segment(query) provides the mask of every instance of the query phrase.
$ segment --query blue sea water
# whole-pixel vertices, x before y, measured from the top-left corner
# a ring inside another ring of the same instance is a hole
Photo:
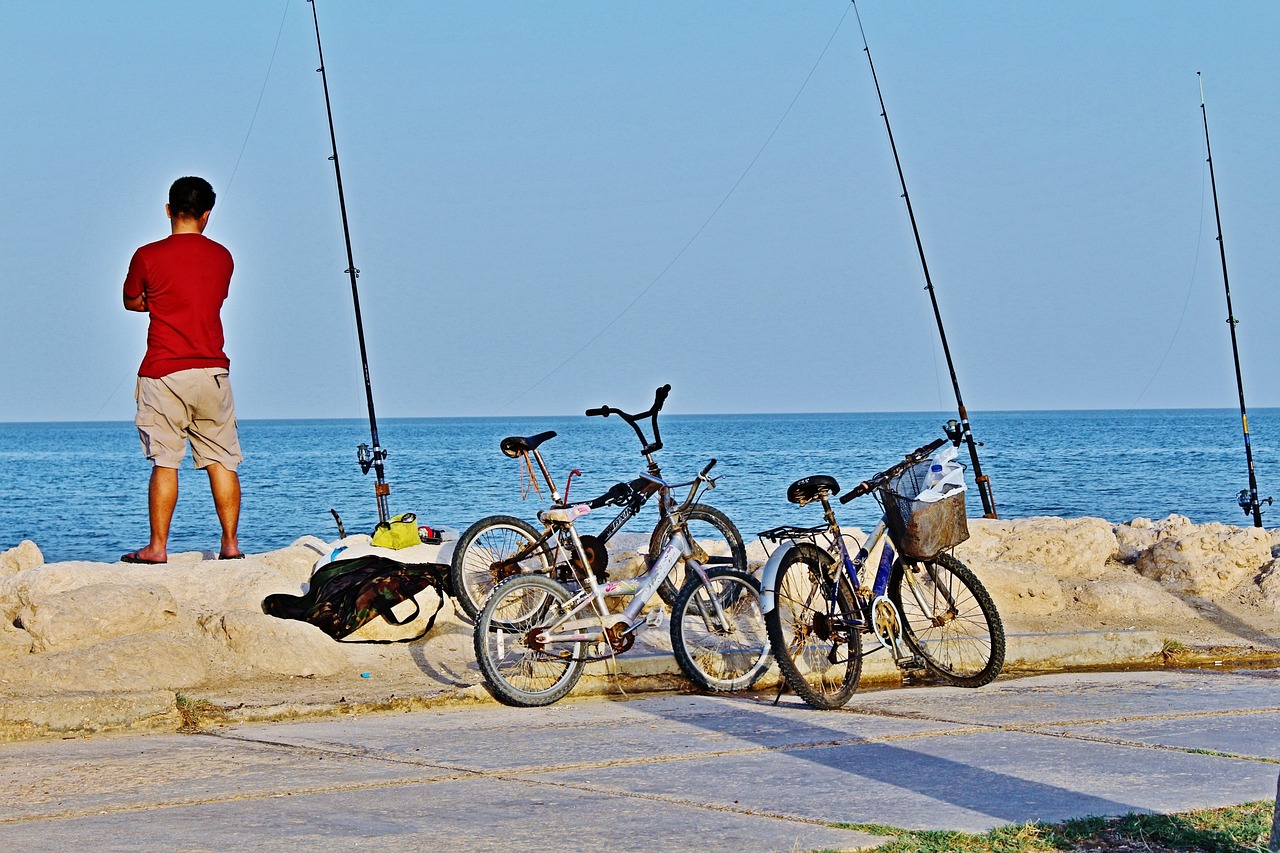
[[[1247,477],[1238,410],[1174,410],[993,412],[970,415],[984,472],[990,477],[1000,517],[1095,516],[1117,522],[1178,513],[1200,522],[1250,523],[1235,503]],[[776,524],[820,524],[820,509],[787,504],[784,489],[799,477],[820,473],[835,476],[845,489],[901,458],[902,454],[939,436],[946,413],[862,413],[686,416],[665,416],[660,422],[665,448],[657,456],[668,480],[684,482],[714,456],[720,484],[703,499],[727,512],[747,538]],[[639,473],[644,465],[635,436],[622,420],[575,417],[388,419],[379,422],[394,512],[415,511],[421,522],[461,529],[484,516],[501,511],[532,519],[541,504],[536,493],[522,502],[518,465],[497,450],[502,437],[554,430],[560,435],[543,446],[544,457],[561,486],[570,469],[579,469],[571,496],[585,499]],[[49,560],[113,561],[148,541],[146,494],[149,472],[131,423],[0,423],[0,550],[32,538]],[[354,447],[369,440],[367,420],[241,420],[243,505],[240,543],[250,553],[283,547],[305,534],[336,538],[330,507],[342,514],[348,532],[369,531],[376,520],[372,475],[360,475]],[[169,551],[216,551],[220,534],[204,473],[191,469],[187,457]],[[1280,495],[1280,408],[1250,412],[1260,493]],[[880,514],[873,499],[865,498],[837,509],[843,521],[866,527]],[[653,525],[652,505],[625,529],[643,532]],[[976,491],[970,489],[969,514],[983,514]],[[607,521],[605,512],[582,523],[591,532]]]

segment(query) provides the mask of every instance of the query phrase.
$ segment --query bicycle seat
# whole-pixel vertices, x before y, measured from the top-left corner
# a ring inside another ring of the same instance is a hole
[[[794,482],[788,489],[786,495],[788,501],[802,506],[820,497],[821,493],[835,494],[839,493],[839,485],[833,477],[824,475],[814,475]]]
[[[501,451],[510,458],[515,458],[523,453],[535,450],[541,444],[557,435],[556,431],[548,431],[529,437],[512,437],[504,438],[500,444]]]

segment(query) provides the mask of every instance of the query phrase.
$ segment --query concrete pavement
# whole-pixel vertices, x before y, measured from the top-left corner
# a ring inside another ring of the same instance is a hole
[[[638,698],[569,700],[546,709],[464,708],[211,728],[199,734],[127,735],[0,744],[0,850],[285,850],[390,843],[400,850],[578,849],[776,851],[866,848],[880,839],[837,824],[874,823],[904,827],[981,831],[1001,824],[1142,811],[1170,812],[1274,798],[1280,769],[1280,670],[1048,674],[1000,681],[979,690],[930,687],[859,693],[842,712],[815,712],[787,697],[775,708],[771,696],[664,695]]]

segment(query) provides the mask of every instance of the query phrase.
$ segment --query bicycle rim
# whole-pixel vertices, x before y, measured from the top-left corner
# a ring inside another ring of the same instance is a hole
[[[789,686],[810,705],[824,710],[842,707],[856,690],[862,666],[861,636],[852,594],[829,554],[811,545],[801,544],[784,558],[777,575],[774,609],[765,616],[774,655]]]
[[[942,554],[934,562],[914,562],[898,560],[895,564],[889,592],[903,619],[903,634],[909,646],[923,659],[927,669],[950,683],[967,687],[982,686],[995,678],[1004,664],[1005,638],[1002,623],[989,594],[969,569],[950,555]]]
[[[551,644],[542,649],[531,644],[531,632],[560,618],[571,595],[564,586],[549,578],[536,575],[511,579],[499,585],[490,597],[477,620],[474,637],[477,660],[496,697],[507,704],[523,706],[545,705],[556,701],[572,690],[583,670],[582,643]]]
[[[708,571],[708,583],[691,582],[680,593],[672,610],[671,630],[673,650],[683,671],[703,688],[716,691],[747,690],[766,672],[772,659],[766,626],[760,606],[758,581],[733,569],[719,568]],[[721,602],[720,608],[716,609],[713,597]]]
[[[537,538],[523,523],[513,521],[498,521],[484,528],[463,543],[457,580],[461,584],[457,595],[470,615],[475,616],[501,578],[497,577],[493,567],[496,562],[510,558]],[[550,564],[545,547],[538,549],[509,569],[522,574],[550,572]]]

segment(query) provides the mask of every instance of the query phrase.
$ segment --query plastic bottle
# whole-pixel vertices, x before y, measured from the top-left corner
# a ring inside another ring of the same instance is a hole
[[[938,483],[943,478],[943,465],[939,462],[933,462],[929,470],[924,479],[923,490],[928,490]]]

